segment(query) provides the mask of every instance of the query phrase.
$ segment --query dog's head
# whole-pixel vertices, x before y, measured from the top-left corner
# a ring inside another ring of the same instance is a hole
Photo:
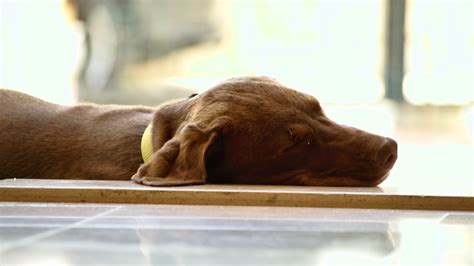
[[[163,105],[159,109],[154,118],[153,138],[154,154],[149,162],[141,166],[133,177],[134,181],[147,185],[163,186],[214,183],[312,185],[337,186],[375,186],[384,180],[397,159],[397,145],[394,140],[372,134],[353,128],[337,124],[326,117],[318,101],[313,97],[287,88],[269,78],[248,77],[231,79],[197,96]]]

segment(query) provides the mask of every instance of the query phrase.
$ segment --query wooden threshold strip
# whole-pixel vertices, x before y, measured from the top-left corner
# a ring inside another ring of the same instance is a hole
[[[257,206],[308,207],[383,209],[438,210],[463,211],[474,211],[474,196],[452,196],[430,195],[402,194],[393,189],[369,188],[304,187],[284,186],[221,185],[210,185],[179,187],[150,187],[138,185],[128,181],[103,181],[8,179],[0,181],[0,201],[17,202],[109,203],[122,204],[161,204]]]

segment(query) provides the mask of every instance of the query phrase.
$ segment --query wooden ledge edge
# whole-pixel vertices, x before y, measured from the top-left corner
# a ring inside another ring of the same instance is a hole
[[[0,201],[11,202],[43,202],[66,203],[102,203],[125,204],[155,204],[200,205],[249,206],[307,207],[348,208],[381,209],[427,210],[460,211],[474,211],[474,197],[456,196],[431,196],[388,194],[381,193],[367,194],[353,193],[301,192],[296,193],[290,192],[235,191],[163,190],[143,190],[119,188],[81,188],[43,187],[39,188],[23,187],[0,187]]]

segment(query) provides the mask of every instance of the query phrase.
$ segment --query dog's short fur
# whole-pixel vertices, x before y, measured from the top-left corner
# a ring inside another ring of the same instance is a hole
[[[7,90],[0,90],[0,178],[38,178],[126,180],[132,178],[137,183],[160,186],[217,183],[358,186],[371,186],[379,184],[386,176],[396,161],[397,145],[393,140],[337,124],[328,119],[315,98],[287,88],[272,79],[263,77],[232,78],[199,95],[164,104],[156,108],[119,106],[81,105],[69,107],[52,104],[21,93]],[[153,122],[153,140],[154,154],[148,163],[142,164],[140,142],[143,133],[149,122]]]

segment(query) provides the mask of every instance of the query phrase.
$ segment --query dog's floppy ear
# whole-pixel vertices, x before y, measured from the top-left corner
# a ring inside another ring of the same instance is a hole
[[[202,130],[198,125],[188,123],[182,127],[176,135],[162,146],[159,150],[155,151],[150,161],[140,167],[137,172],[131,179],[137,183],[153,186],[177,186],[202,184],[206,183],[207,176],[206,169],[206,153],[211,144],[215,142],[219,136],[219,129],[215,127],[208,130]]]

